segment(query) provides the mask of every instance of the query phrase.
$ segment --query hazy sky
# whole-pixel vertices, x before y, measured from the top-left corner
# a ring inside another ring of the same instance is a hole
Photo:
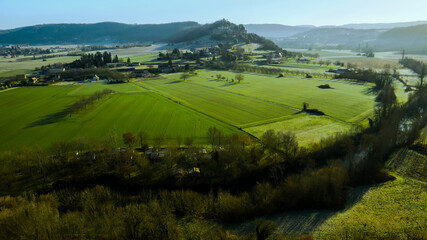
[[[24,26],[48,23],[92,23],[106,21],[111,21],[127,23],[164,23],[180,21],[196,21],[202,23],[212,22],[224,18],[236,23],[276,23],[288,25],[340,25],[350,23],[370,23],[397,22],[427,20],[427,0],[290,0],[214,0],[208,1],[198,0],[71,0],[0,0],[0,29],[6,29]]]

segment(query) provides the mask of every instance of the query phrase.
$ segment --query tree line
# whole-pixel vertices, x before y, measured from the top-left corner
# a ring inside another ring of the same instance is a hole
[[[103,89],[105,90],[95,92],[91,95],[87,97],[84,97],[80,99],[71,105],[66,108],[63,112],[64,114],[69,116],[70,117],[74,114],[84,109],[86,109],[87,106],[92,104],[99,100],[105,96],[114,93],[114,91],[110,89]]]
[[[117,63],[120,61],[117,55],[115,55],[113,59],[111,52],[106,51],[102,53],[101,52],[97,52],[94,54],[82,54],[80,58],[76,60],[68,65],[72,68],[81,68],[86,69],[84,68],[101,67],[105,66],[109,63]]]

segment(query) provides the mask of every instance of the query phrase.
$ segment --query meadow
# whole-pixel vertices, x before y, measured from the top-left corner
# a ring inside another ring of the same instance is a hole
[[[336,214],[327,220],[314,231],[314,237],[321,239],[344,239],[348,236],[352,236],[352,239],[381,239],[382,236],[385,239],[408,239],[402,234],[406,233],[414,235],[410,239],[424,239],[425,235],[425,221],[427,218],[427,205],[425,200],[427,197],[427,187],[426,183],[412,179],[397,176],[396,180],[370,187],[354,205],[342,212]]]
[[[203,143],[207,142],[205,138],[208,128],[216,127],[226,134],[236,133],[240,130],[172,102],[156,94],[148,92],[143,89],[132,84],[116,84],[106,86],[100,83],[59,86],[37,87],[23,87],[0,93],[0,112],[5,113],[0,115],[0,143],[0,151],[14,151],[26,146],[39,146],[46,147],[56,141],[70,140],[83,137],[106,140],[113,133],[121,142],[121,134],[128,131],[144,131],[149,134],[149,138],[153,138],[158,133],[164,134],[171,139],[179,136],[183,138],[190,137],[194,138],[195,143]],[[117,91],[117,93],[104,99],[80,113],[69,118],[51,121],[51,117],[76,101],[83,96],[107,88]]]
[[[102,82],[86,84],[54,85],[44,88],[22,88],[6,92],[0,94],[0,99],[14,99],[15,103],[11,105],[0,105],[0,111],[11,112],[10,117],[1,117],[0,122],[4,123],[6,134],[10,139],[1,149],[35,143],[34,140],[40,138],[41,145],[47,146],[53,141],[84,136],[105,139],[108,135],[108,129],[117,129],[118,133],[131,130],[135,132],[146,129],[151,134],[164,133],[173,138],[177,136],[198,138],[197,142],[206,144],[205,134],[210,125],[223,129],[225,134],[244,131],[258,138],[268,129],[291,131],[296,134],[301,145],[308,145],[335,134],[351,130],[358,125],[366,125],[368,117],[372,115],[375,104],[375,95],[369,92],[370,86],[347,81],[327,79],[310,79],[294,76],[279,77],[254,73],[243,73],[245,79],[240,83],[234,80],[236,72],[228,71],[199,70],[187,82],[180,79],[181,73],[163,75],[155,80],[141,79],[125,84],[106,84]],[[88,112],[59,122],[31,128],[25,128],[30,124],[61,110],[83,96],[87,96],[108,87],[118,94],[95,106]],[[176,108],[178,112],[186,112],[191,119],[202,119],[189,130],[183,117],[172,118],[163,123],[164,113],[145,116],[139,106],[136,110],[132,108],[134,101],[147,101],[154,98],[170,109]],[[10,63],[3,58],[0,62],[1,74],[24,73],[30,72],[36,67],[56,62],[70,62],[76,57],[60,57],[49,59],[45,62],[39,60],[17,61]],[[123,49],[117,49],[120,58],[129,56],[132,62],[152,62],[157,60],[157,50],[166,46],[154,45],[150,47]],[[284,69],[307,71],[313,73],[323,73],[332,66],[298,63],[292,59],[278,66]],[[326,116],[309,115],[301,111],[303,102],[307,102],[310,108],[320,109]],[[398,95],[399,99],[406,99],[403,90],[399,88]],[[329,84],[332,89],[322,89],[317,86]],[[142,127],[132,119],[139,119],[146,126]],[[29,115],[25,120],[13,121],[24,115]],[[126,116],[120,111],[133,112],[132,116]],[[227,80],[216,80],[218,73]],[[39,111],[34,111],[46,104],[50,105]],[[22,112],[13,110],[23,108],[23,104],[27,106]],[[172,130],[172,125],[177,126],[180,131]],[[66,128],[60,131],[53,131],[54,128]],[[10,130],[6,130],[6,126],[15,126]],[[244,46],[250,50],[255,46]],[[21,99],[21,94],[27,96]],[[91,124],[96,120],[98,124]]]
[[[32,71],[37,68],[51,64],[58,63],[69,63],[79,58],[78,56],[66,56],[68,57],[63,57],[47,58],[45,62],[41,59],[33,60],[29,57],[13,58],[14,59],[6,58],[0,58],[0,77],[13,76],[17,74],[23,74],[28,73]],[[21,72],[16,72],[18,70]]]

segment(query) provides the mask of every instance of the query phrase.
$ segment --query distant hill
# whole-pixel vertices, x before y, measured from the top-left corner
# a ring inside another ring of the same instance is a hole
[[[357,49],[360,44],[363,48],[367,43],[375,51],[400,51],[404,48],[409,53],[427,54],[427,24],[389,29],[359,29],[336,27],[320,27],[296,34],[290,37],[272,39],[281,47],[296,48],[308,48],[312,47],[329,48],[338,48]],[[409,23],[401,23],[404,24],[411,24]]]
[[[401,27],[408,27],[420,25],[427,24],[427,21],[412,21],[414,22],[410,22],[390,23],[377,23],[357,24],[349,24],[338,26],[343,28],[362,29],[366,29],[364,30],[371,29],[391,29]]]
[[[260,48],[262,50],[279,50],[280,48],[272,41],[258,35],[254,33],[248,33],[244,25],[237,25],[228,21],[224,19],[219,21],[209,24],[202,25],[183,32],[174,37],[169,42],[176,43],[198,41],[206,41],[229,42],[237,44],[238,43],[258,43],[262,45]]]
[[[421,25],[410,27],[400,28],[396,28],[385,32],[380,34],[376,42],[377,48],[382,49],[382,48],[389,49],[393,49],[400,50],[405,49],[409,53],[427,53],[427,24]]]
[[[0,31],[0,44],[28,44],[35,45],[58,44],[108,44],[156,42],[177,43],[206,40],[220,42],[251,43],[258,43],[262,45],[261,49],[268,50],[279,50],[278,46],[270,40],[252,33],[248,33],[243,25],[237,25],[225,20],[221,20],[211,24],[201,25],[195,22],[183,22],[164,24],[153,24],[135,25],[110,22],[106,22],[93,24],[53,24],[39,25],[9,30]]]
[[[246,24],[245,27],[249,33],[254,33],[264,37],[271,38],[277,38],[288,37],[316,28],[315,26],[292,26],[277,24]]]
[[[301,33],[300,33],[288,38],[278,39],[276,41],[281,47],[288,46],[302,48],[306,48],[311,46],[322,47],[335,47],[339,46],[346,47],[355,47],[359,44],[369,42],[377,39],[380,34],[386,30],[359,30],[347,28],[317,28]]]
[[[73,44],[99,44],[118,43],[141,42],[166,42],[177,34],[200,26],[197,22],[183,22],[164,24],[152,24],[136,25],[107,22],[92,24],[53,24],[39,25],[9,30],[0,31],[0,44],[34,44],[38,45],[47,44],[62,44],[66,43]]]

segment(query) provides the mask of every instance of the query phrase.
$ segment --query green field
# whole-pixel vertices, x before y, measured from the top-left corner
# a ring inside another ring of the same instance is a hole
[[[237,73],[225,71],[198,70],[196,75],[185,81],[180,80],[180,74],[172,74],[164,75],[165,79],[140,81],[135,83],[146,88],[179,102],[186,106],[241,128],[255,136],[260,137],[266,130],[271,129],[294,132],[301,145],[307,145],[319,141],[323,138],[339,133],[348,131],[353,129],[355,125],[364,124],[367,117],[371,116],[375,104],[374,95],[369,94],[370,85],[363,85],[345,81],[312,79],[293,77],[278,78],[266,75],[245,73],[245,79],[241,83],[231,82]],[[311,108],[316,108],[328,115],[323,117],[305,114],[301,112],[303,102],[308,102]],[[216,74],[220,74],[231,81],[216,80]],[[323,84],[328,84],[334,89],[321,89],[317,87]]]
[[[296,113],[296,111],[288,107],[241,95],[224,91],[217,89],[189,82],[173,81],[167,80],[156,80],[140,82],[136,83],[175,99],[185,105],[214,117],[235,125],[240,126],[245,124],[263,121],[282,117],[287,115]]]
[[[42,59],[36,60],[31,60],[31,58],[25,57],[25,61],[23,58],[3,59],[0,59],[0,76],[6,76],[11,74],[11,71],[16,70],[33,70],[37,67],[39,68],[50,64],[59,63],[69,63],[80,57],[72,56],[70,57],[63,57],[47,58],[46,61],[40,60]]]
[[[108,88],[124,92],[114,94],[85,111],[69,118],[51,123],[44,121],[51,115],[59,112],[82,96],[96,90],[107,88],[101,84],[85,85],[51,86],[47,87],[24,87],[0,93],[0,112],[5,113],[0,115],[0,143],[0,151],[13,151],[25,146],[49,146],[52,142],[79,138],[84,137],[99,139],[107,139],[112,129],[120,140],[122,132],[144,130],[152,137],[158,133],[166,134],[169,138],[182,137],[195,137],[195,142],[202,143],[206,142],[205,136],[208,128],[214,126],[220,129],[226,134],[237,133],[238,129],[234,128],[170,101],[156,94],[147,92],[131,84],[121,85],[109,85]],[[140,89],[140,93],[124,93],[127,87],[132,90]],[[121,90],[116,88],[120,86]]]
[[[224,130],[224,134],[243,131],[259,137],[268,129],[294,132],[302,146],[317,142],[326,137],[353,129],[357,125],[366,123],[366,118],[371,116],[375,102],[375,96],[368,93],[370,85],[357,84],[347,81],[324,79],[310,79],[289,76],[284,78],[254,73],[243,73],[244,79],[241,83],[231,82],[237,72],[225,71],[197,70],[196,75],[185,81],[181,81],[180,74],[167,74],[155,79],[141,79],[125,84],[107,84],[100,82],[87,84],[69,83],[60,83],[46,87],[22,88],[0,93],[0,111],[10,113],[0,117],[0,121],[3,134],[0,139],[3,144],[0,149],[5,149],[33,144],[39,144],[46,146],[55,141],[85,136],[95,138],[106,139],[111,128],[120,133],[131,130],[135,132],[146,129],[152,135],[159,132],[167,134],[172,138],[179,136],[185,137],[190,136],[198,138],[200,143],[207,143],[206,139],[202,139],[211,125]],[[116,95],[94,106],[86,112],[58,122],[32,127],[28,126],[64,109],[81,97],[106,88],[116,91]],[[15,69],[10,71],[31,71],[38,63],[32,60],[12,63]],[[303,101],[309,103],[310,107],[318,109],[328,115],[323,117],[301,113]],[[167,110],[161,111],[159,106],[159,115],[152,112],[146,116],[148,106],[158,106],[150,103],[154,99],[162,103]],[[305,70],[310,68],[315,71],[323,71],[327,68],[309,64],[301,64],[290,62],[288,67],[300,67]],[[142,55],[131,55],[132,61],[150,61],[156,58],[157,53]],[[47,60],[53,62],[62,60],[70,61],[74,58],[55,58]],[[318,85],[329,84],[333,89],[319,89]],[[220,74],[230,81],[216,79],[216,74]],[[134,104],[141,101],[148,105],[139,106]],[[0,69],[6,69],[1,64],[9,64],[4,60],[0,64]],[[180,112],[172,116],[168,115],[170,111]],[[404,99],[404,92],[398,94],[400,99]],[[188,115],[188,123],[182,115]],[[28,70],[15,70],[24,67]],[[41,65],[47,63],[40,60]]]
[[[312,116],[305,114],[300,115],[302,116],[292,117],[286,120],[263,125],[246,128],[244,130],[260,138],[264,132],[270,129],[274,129],[277,131],[287,132],[288,131],[292,132],[295,134],[300,145],[307,145],[318,142],[323,138],[326,138],[332,135],[349,131],[354,127],[350,124],[337,121],[325,116]]]
[[[425,238],[427,212],[427,183],[398,176],[396,180],[384,183],[370,188],[357,203],[344,211],[336,214],[323,223],[314,233],[315,237],[322,239],[345,239],[345,236],[355,236],[362,233],[365,237],[371,235],[378,237],[382,237],[389,236],[385,239],[391,239],[390,236],[395,236],[395,239],[406,239],[401,233],[423,233]],[[382,238],[372,238],[376,240]],[[415,239],[424,239],[422,238],[412,238]]]
[[[200,71],[198,77],[194,78],[193,82],[218,88],[232,92],[246,95],[301,109],[303,101],[309,103],[311,108],[316,108],[330,116],[341,120],[355,123],[363,119],[370,114],[374,105],[374,96],[366,94],[369,86],[359,85],[344,81],[324,80],[309,79],[296,77],[291,77],[279,78],[271,76],[262,76],[255,74],[244,74],[246,79],[240,84],[226,84],[222,81],[216,81],[210,76],[214,76],[218,73],[209,71]],[[236,73],[227,72],[221,72],[221,74],[233,79]],[[317,87],[324,84],[328,84],[334,89],[321,89]]]

